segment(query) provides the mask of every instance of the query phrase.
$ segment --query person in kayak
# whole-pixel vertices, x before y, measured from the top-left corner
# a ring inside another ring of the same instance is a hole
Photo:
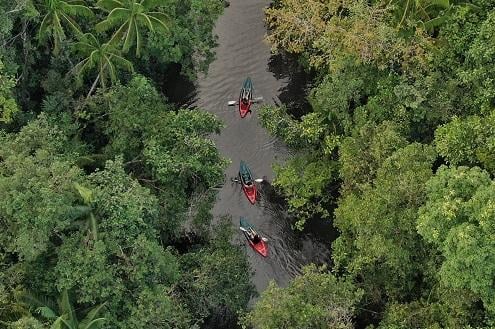
[[[234,177],[230,179],[232,180],[231,181],[235,183],[240,183],[245,185],[249,187],[253,184],[252,181],[248,181],[240,180],[238,179],[240,178]]]
[[[249,187],[250,187],[254,184],[253,183],[249,176],[245,174],[239,176],[241,176],[241,183],[246,186]]]
[[[244,88],[243,93],[241,100],[243,104],[248,105],[249,103],[250,94],[249,90],[245,89]]]
[[[251,227],[248,233],[249,239],[255,244],[259,243],[261,240],[261,238],[257,232],[255,232]]]

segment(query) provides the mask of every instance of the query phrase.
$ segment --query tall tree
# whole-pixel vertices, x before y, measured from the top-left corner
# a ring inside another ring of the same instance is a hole
[[[352,320],[355,306],[362,297],[362,291],[356,288],[351,281],[337,278],[330,273],[326,273],[325,269],[312,265],[303,269],[303,273],[290,282],[287,288],[279,288],[272,282],[262,294],[261,298],[250,313],[244,319],[244,329],[253,324],[256,328],[267,329],[277,329],[281,328],[290,329],[304,328],[309,329],[349,329],[353,328]]]
[[[104,31],[116,27],[118,27],[112,36],[110,43],[120,42],[123,39],[123,51],[127,52],[134,43],[136,46],[136,56],[139,57],[141,52],[143,27],[145,27],[150,31],[160,30],[164,31],[168,30],[167,24],[168,18],[166,14],[161,11],[153,11],[161,5],[161,1],[151,0],[101,0],[96,3],[98,7],[108,12],[107,18],[95,26],[97,31]]]
[[[82,34],[81,28],[73,18],[73,16],[92,17],[93,13],[90,8],[86,6],[83,0],[44,0],[41,6],[41,12],[45,14],[40,25],[38,35],[40,42],[46,40],[50,35],[53,39],[54,43],[53,53],[57,55],[60,49],[60,44],[65,37],[65,34],[62,22],[68,25],[73,32],[78,35]]]
[[[343,269],[359,278],[361,285],[367,292],[366,297],[370,304],[382,304],[384,295],[390,298],[402,298],[418,292],[416,288],[418,269],[423,267],[430,252],[416,231],[416,220],[418,208],[424,203],[424,184],[432,175],[431,166],[436,155],[432,147],[419,144],[411,144],[396,151],[386,158],[376,171],[376,177],[371,184],[363,188],[363,192],[348,193],[341,201],[336,211],[335,224],[342,233],[334,243],[333,259],[337,269]]]
[[[488,173],[476,167],[472,168],[463,167],[449,168],[442,166],[436,175],[429,180],[427,186],[427,202],[421,210],[417,226],[419,233],[429,242],[438,248],[444,258],[439,271],[440,280],[445,286],[457,289],[467,289],[479,296],[492,318],[495,314],[495,297],[493,292],[495,288],[493,278],[495,274],[495,243],[493,239],[495,232],[495,185]]]
[[[133,67],[132,63],[120,55],[120,52],[114,48],[114,46],[109,43],[105,43],[101,44],[93,34],[87,33],[74,46],[77,51],[85,56],[73,69],[77,78],[81,78],[93,69],[97,69],[97,76],[92,85],[87,95],[91,95],[99,82],[104,89],[107,85],[107,78],[113,83],[118,80],[117,67],[120,67],[128,71],[133,71]]]

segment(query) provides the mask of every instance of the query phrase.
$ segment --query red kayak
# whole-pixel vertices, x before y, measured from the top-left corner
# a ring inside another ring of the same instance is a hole
[[[268,253],[268,247],[265,241],[262,240],[265,238],[261,238],[255,230],[253,225],[250,224],[245,218],[241,217],[240,220],[240,228],[243,232],[250,246],[257,252],[264,257],[267,257]],[[250,237],[248,233],[247,234],[248,231],[257,234],[259,240],[255,242]]]
[[[239,111],[241,118],[243,118],[250,112],[250,108],[252,104],[252,101],[247,101],[245,104],[241,99],[239,102]]]
[[[254,185],[250,186],[247,186],[243,185],[242,188],[246,196],[250,202],[251,204],[255,204],[256,200],[256,192],[257,194],[256,188]]]
[[[241,161],[240,164],[239,177],[242,187],[242,189],[247,197],[251,204],[255,204],[256,200],[257,191],[254,182],[250,169],[244,161]]]
[[[253,88],[251,79],[248,77],[244,82],[239,95],[239,99],[238,101],[239,107],[239,111],[241,118],[243,118],[250,112],[250,108],[253,102]]]
[[[266,243],[262,240],[261,240],[257,243],[256,244],[254,243],[250,240],[248,240],[248,241],[250,245],[253,249],[264,257],[267,257],[268,253],[268,249]]]

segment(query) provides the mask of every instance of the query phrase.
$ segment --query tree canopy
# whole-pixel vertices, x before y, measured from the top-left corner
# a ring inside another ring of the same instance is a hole
[[[302,230],[308,217],[331,221],[340,234],[332,244],[332,274],[321,274],[350,280],[363,294],[352,314],[359,326],[386,328],[486,328],[493,326],[493,248],[491,241],[493,169],[493,119],[495,75],[493,69],[495,3],[486,0],[458,1],[311,1],[275,1],[265,12],[269,30],[267,38],[274,52],[295,54],[301,66],[312,73],[311,89],[306,96],[311,107],[303,113],[286,106],[264,106],[259,116],[266,129],[297,151],[290,160],[274,166],[276,174],[273,184],[284,195],[297,227]],[[257,312],[268,305],[263,298],[250,314],[264,317]],[[267,323],[280,317],[267,308]],[[290,286],[277,289],[277,298],[292,290]],[[299,304],[294,314],[305,309]]]

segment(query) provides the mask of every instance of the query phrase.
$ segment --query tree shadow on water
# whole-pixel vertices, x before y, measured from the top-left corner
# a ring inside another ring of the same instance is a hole
[[[282,104],[286,106],[289,114],[293,115],[294,117],[299,118],[311,111],[311,106],[307,99],[307,95],[312,87],[312,83],[315,77],[315,73],[306,71],[294,55],[281,52],[271,56],[268,63],[269,71],[273,73],[276,79],[287,79],[288,81],[284,87],[280,88],[278,98]]]

